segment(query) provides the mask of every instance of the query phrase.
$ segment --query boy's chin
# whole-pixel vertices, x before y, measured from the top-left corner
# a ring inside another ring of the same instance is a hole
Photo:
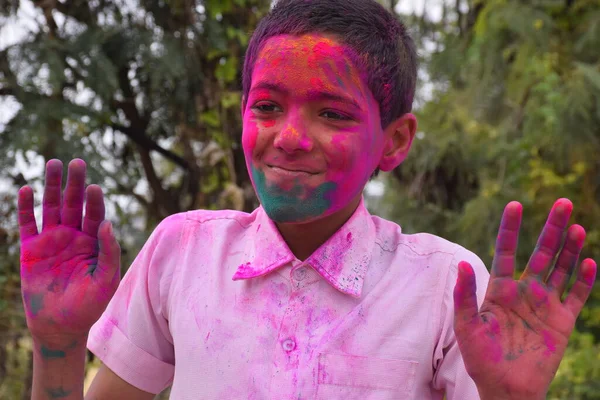
[[[294,207],[282,206],[270,207],[267,205],[262,204],[263,208],[271,220],[279,224],[305,224],[317,221],[326,217],[332,213],[328,210],[321,212],[316,212],[315,208],[307,207]]]

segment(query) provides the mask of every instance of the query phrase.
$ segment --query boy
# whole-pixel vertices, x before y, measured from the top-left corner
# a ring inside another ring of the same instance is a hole
[[[156,228],[119,286],[119,247],[105,218],[102,194],[97,185],[87,187],[86,217],[82,220],[85,164],[80,160],[71,161],[62,210],[60,200],[62,164],[54,159],[47,164],[43,229],[38,235],[33,216],[33,195],[29,187],[21,190],[19,200],[22,252],[23,297],[34,342],[34,398],[82,398],[85,343],[104,362],[87,395],[91,399],[147,399],[172,384],[172,399],[442,399],[520,399],[543,398],[563,354],[575,320],[590,291],[597,269],[592,259],[581,263],[576,283],[564,303],[559,300],[583,245],[585,231],[578,224],[571,227],[552,274],[547,275],[573,207],[567,199],[557,201],[522,279],[512,280],[514,254],[521,215],[519,203],[508,204],[502,220],[491,277],[478,257],[459,246],[429,234],[405,235],[396,224],[368,215],[361,193],[373,171],[395,169],[407,156],[416,128],[416,118],[410,113],[416,78],[416,58],[413,43],[402,25],[374,0],[281,0],[260,23],[250,42],[244,67],[243,98],[243,143],[247,167],[262,207],[249,214],[233,211],[195,211],[170,216]]]

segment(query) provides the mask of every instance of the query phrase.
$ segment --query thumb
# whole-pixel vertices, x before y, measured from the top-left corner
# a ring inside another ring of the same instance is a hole
[[[98,263],[98,267],[101,271],[103,277],[111,281],[114,275],[119,272],[120,266],[121,250],[114,234],[112,224],[106,220],[101,223],[98,232],[99,246]]]
[[[455,329],[457,336],[467,328],[472,329],[473,325],[479,322],[476,292],[477,287],[474,271],[469,262],[461,261],[458,266],[458,275],[454,291],[454,319]]]

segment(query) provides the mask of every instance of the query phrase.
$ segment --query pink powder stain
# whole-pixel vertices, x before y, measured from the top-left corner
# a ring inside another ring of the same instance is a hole
[[[272,332],[278,332],[280,322],[277,317],[279,308],[286,306],[287,302],[289,290],[288,285],[282,282],[278,283],[271,281],[268,286],[262,289],[258,294],[262,308],[256,310],[256,299],[245,299],[248,301],[246,311],[247,312],[254,314],[261,324],[271,327]]]
[[[544,253],[537,253],[532,259],[530,262],[529,267],[530,267],[532,272],[536,273],[540,273],[544,268],[551,260],[551,256],[548,255]]]
[[[22,250],[21,255],[21,262],[29,271],[33,265],[42,261],[44,259],[35,254],[31,251],[26,250]]]
[[[545,346],[546,346],[546,350],[544,353],[545,356],[549,356],[555,353],[556,351],[556,343],[552,336],[550,332],[546,330],[545,329],[542,333],[543,338]]]
[[[317,90],[321,90],[325,89],[325,85],[322,80],[322,79],[314,77],[313,77],[311,78],[310,79],[310,85],[313,89]]]
[[[248,278],[252,276],[256,273],[256,271],[253,267],[252,269],[252,264],[249,262],[239,265],[236,272],[233,278],[234,280],[239,279],[244,279]]]
[[[135,274],[132,270],[125,284],[126,286],[126,304],[127,308],[129,308],[133,294],[133,289],[134,283],[136,279]]]
[[[492,333],[494,337],[496,337],[500,335],[500,328],[499,324],[497,320],[493,319],[490,324],[491,328],[491,333]]]
[[[481,333],[487,336],[487,341],[489,342],[488,353],[489,356],[492,361],[497,363],[503,360],[503,353],[501,344],[500,331],[500,327],[498,321],[494,319],[490,321],[488,331]]]
[[[328,309],[311,309],[308,315],[307,319],[307,323],[305,327],[308,336],[314,335],[314,331],[322,326],[328,326],[336,317],[336,313],[334,310],[326,308]]]
[[[352,242],[347,240],[345,241],[342,240],[328,243],[328,247],[324,249],[323,255],[326,259],[331,260],[344,260],[345,256],[352,246]],[[329,269],[328,272],[332,277],[337,278],[341,273],[343,269],[343,265],[341,262],[328,264],[329,266],[334,268]]]
[[[113,331],[116,328],[118,328],[119,322],[116,318],[112,317],[109,317],[106,322],[102,325],[100,329],[99,334],[102,340],[107,341],[112,337]]]
[[[497,363],[503,360],[503,355],[502,357],[503,352],[501,347],[499,343],[494,343],[491,347],[489,352],[491,360],[496,363]]]
[[[346,240],[350,242],[352,239],[352,234],[353,233],[349,232],[346,237]]]
[[[532,281],[530,286],[531,292],[536,302],[536,306],[540,306],[548,303],[548,294],[546,290],[540,283],[536,281]]]

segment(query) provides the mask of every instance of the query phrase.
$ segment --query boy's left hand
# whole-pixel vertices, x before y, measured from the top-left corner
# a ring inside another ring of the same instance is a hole
[[[515,254],[522,214],[522,206],[516,202],[509,203],[505,208],[499,231],[489,284],[482,306],[478,308],[475,291],[476,287],[474,272],[469,263],[461,262],[454,292],[455,316],[455,334],[467,371],[476,383],[482,399],[545,399],[548,388],[559,366],[576,320],[591,291],[596,275],[596,263],[591,259],[584,260],[579,266],[575,283],[563,302],[561,297],[577,264],[585,237],[585,231],[580,225],[574,225],[569,228],[563,245],[563,235],[572,210],[572,203],[566,199],[560,199],[554,205],[527,266],[518,281],[513,279],[515,268]]]

